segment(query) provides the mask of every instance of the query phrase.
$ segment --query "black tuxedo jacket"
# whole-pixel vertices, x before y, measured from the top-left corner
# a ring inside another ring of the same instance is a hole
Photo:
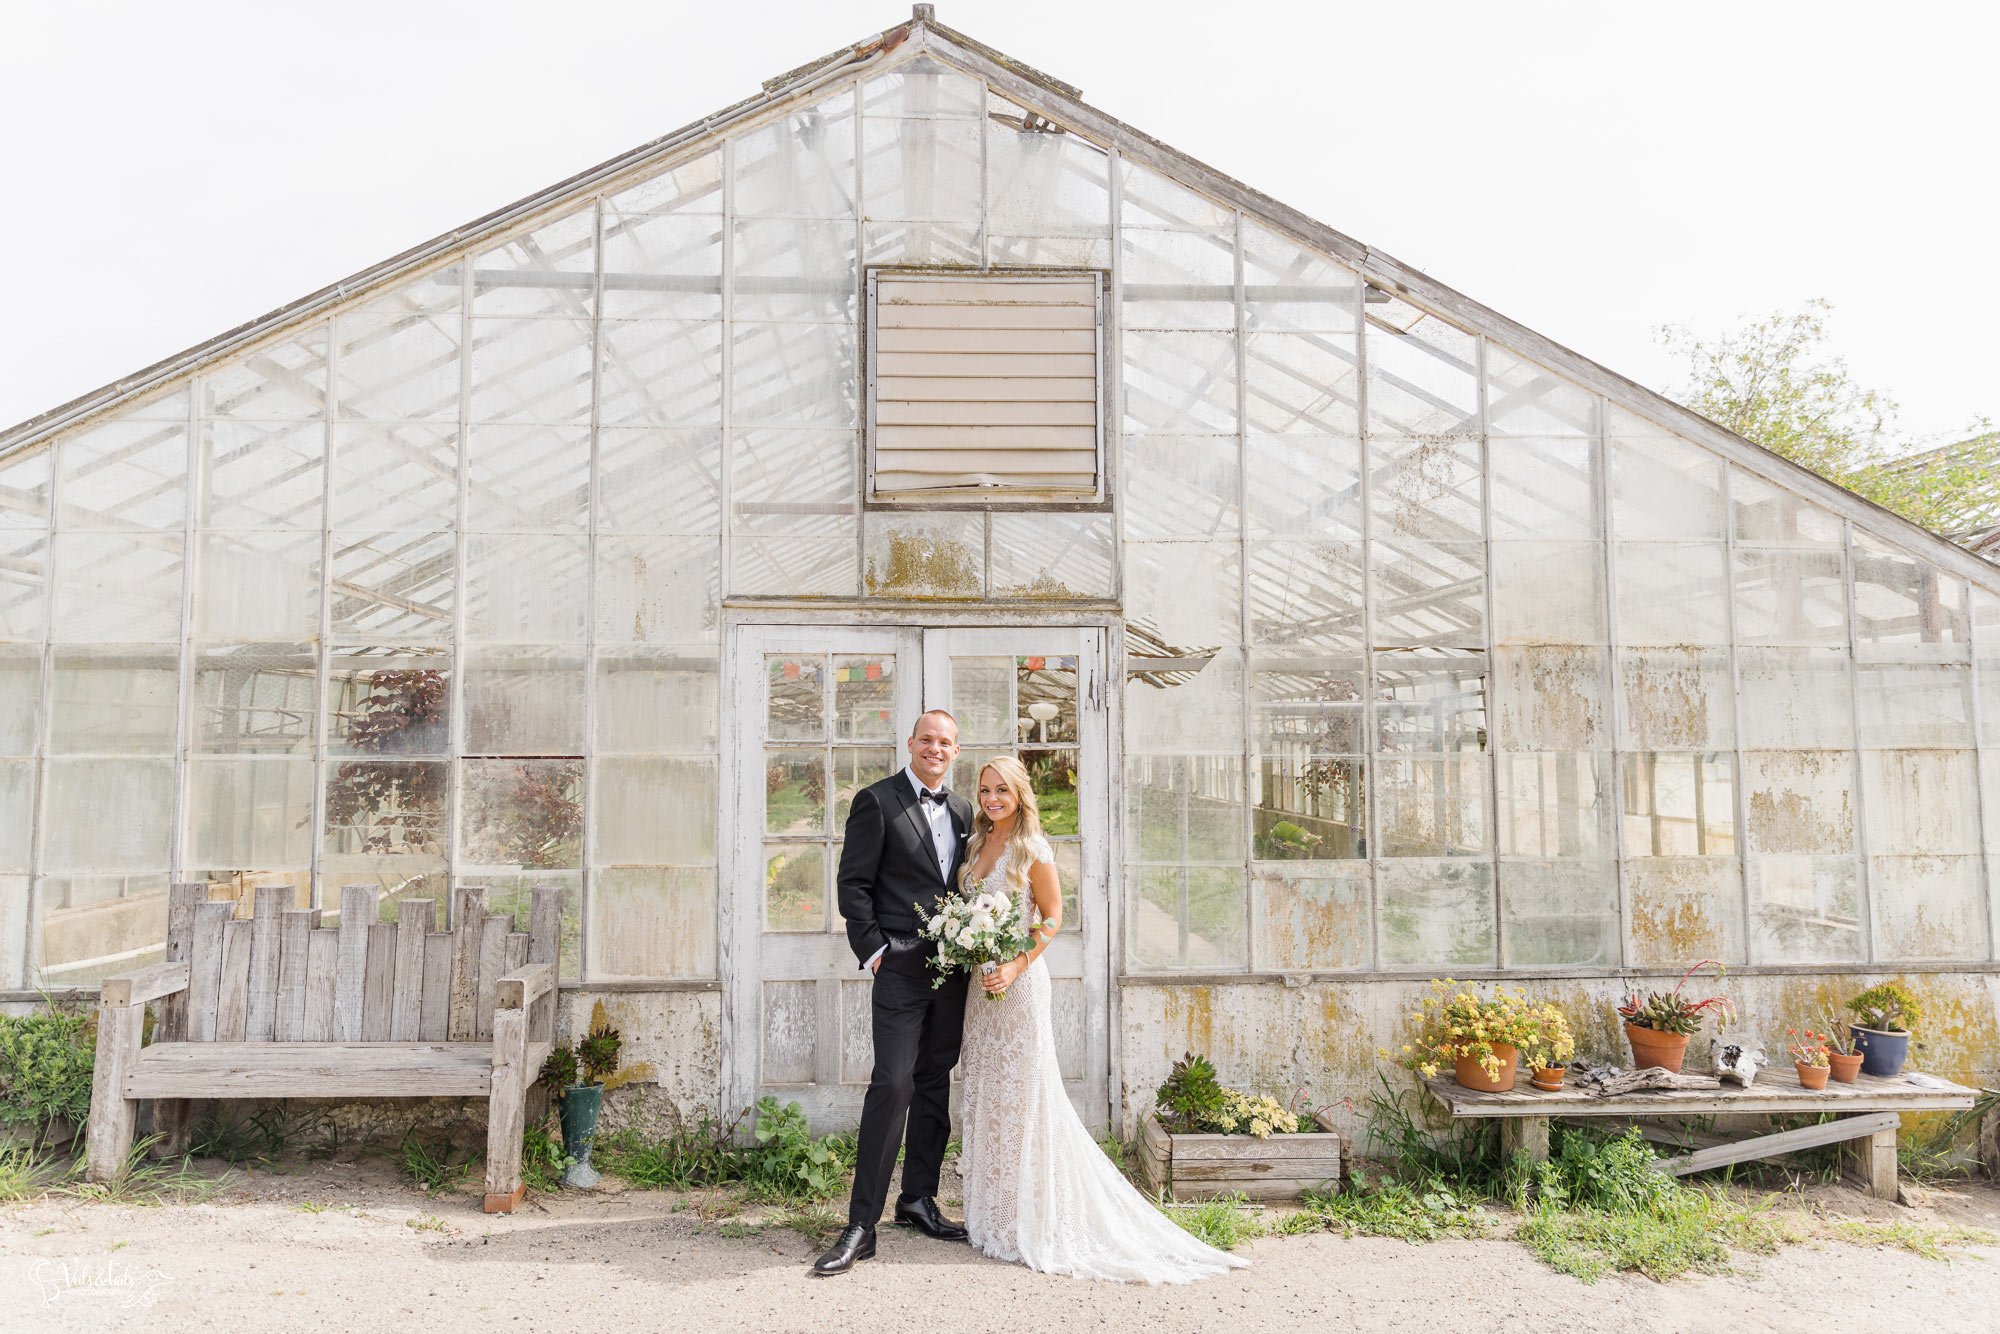
[[[854,798],[846,826],[837,879],[838,902],[851,945],[862,967],[884,945],[891,947],[884,960],[921,949],[916,905],[933,912],[939,900],[954,889],[963,863],[972,814],[970,803],[953,792],[946,801],[956,838],[948,877],[940,877],[931,830],[906,769],[860,791]]]

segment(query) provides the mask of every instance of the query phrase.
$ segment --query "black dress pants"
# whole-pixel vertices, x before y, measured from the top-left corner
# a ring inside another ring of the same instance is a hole
[[[932,988],[935,973],[924,964],[931,951],[921,941],[893,942],[874,977],[872,999],[874,1063],[860,1122],[855,1182],[848,1221],[874,1227],[880,1221],[899,1146],[905,1151],[900,1196],[909,1199],[936,1194],[949,1133],[950,1075],[959,1058],[968,978],[961,972],[948,976],[941,987]]]

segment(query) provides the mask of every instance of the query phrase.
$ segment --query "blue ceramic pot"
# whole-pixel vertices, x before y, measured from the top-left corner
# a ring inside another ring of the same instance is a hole
[[[1875,1030],[1855,1025],[1850,1028],[1856,1051],[1862,1056],[1861,1073],[1879,1077],[1894,1077],[1900,1074],[1906,1059],[1910,1042],[1909,1032]]]

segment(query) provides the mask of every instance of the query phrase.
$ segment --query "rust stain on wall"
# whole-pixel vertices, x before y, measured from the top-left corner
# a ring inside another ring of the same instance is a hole
[[[896,595],[916,597],[977,596],[981,589],[981,559],[962,542],[922,527],[886,534],[887,549],[879,558],[871,553],[865,566],[865,590],[872,595]]]

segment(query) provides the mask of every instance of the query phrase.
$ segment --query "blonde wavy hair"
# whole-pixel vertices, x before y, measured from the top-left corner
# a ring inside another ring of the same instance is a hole
[[[1007,843],[1007,880],[1010,890],[1017,896],[1027,885],[1034,858],[1031,848],[1041,834],[1038,807],[1028,771],[1019,759],[1011,755],[1000,755],[981,764],[980,777],[989,769],[994,770],[1017,798],[1019,806]],[[971,868],[979,861],[982,847],[993,829],[993,822],[978,802],[975,783],[973,828],[961,872],[961,886],[969,892],[977,890]]]

